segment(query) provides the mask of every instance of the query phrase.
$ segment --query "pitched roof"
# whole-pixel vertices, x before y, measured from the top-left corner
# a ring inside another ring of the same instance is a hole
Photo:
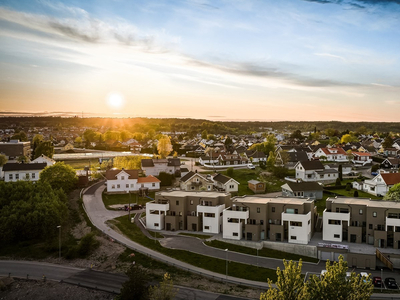
[[[370,153],[358,152],[352,152],[351,154],[355,155],[356,156],[371,156],[371,154]]]
[[[123,170],[125,169],[120,170],[116,169],[117,170],[107,170],[106,172],[106,176],[107,180],[115,180],[117,175],[121,172],[123,171],[129,174],[129,179],[137,179],[140,177],[138,176],[139,170]]]
[[[195,173],[191,171],[189,172],[184,176],[179,180],[184,182],[188,180],[193,176],[194,176]]]
[[[325,154],[330,155],[341,154],[346,155],[346,153],[343,148],[321,148],[321,149]]]
[[[237,181],[232,178],[224,175],[223,175],[219,173],[217,173],[217,174],[213,176],[213,180],[216,181],[221,182],[219,183],[226,184],[228,181],[232,180]]]
[[[380,174],[387,185],[393,185],[399,183],[400,183],[400,173],[382,173]]]
[[[140,183],[153,183],[162,182],[159,179],[151,175],[150,175],[146,177],[139,177],[137,182]]]
[[[43,170],[48,165],[45,163],[34,163],[30,164],[20,163],[7,163],[3,166],[3,170],[4,172],[9,171],[26,171]]]
[[[154,159],[142,159],[141,162],[142,167],[154,167],[153,160]]]
[[[303,167],[306,170],[317,170],[322,169],[323,171],[324,167],[323,164],[319,161],[317,160],[313,160],[315,161],[301,161],[299,162]]]
[[[322,191],[323,189],[323,187],[319,184],[316,182],[287,182],[286,184],[288,185],[293,192],[298,191],[316,191],[314,190]]]
[[[179,158],[169,158],[168,161],[168,166],[180,166],[181,163]]]
[[[289,162],[293,162],[304,161],[308,160],[308,157],[306,152],[304,151],[300,151],[296,152],[287,152],[289,156]]]

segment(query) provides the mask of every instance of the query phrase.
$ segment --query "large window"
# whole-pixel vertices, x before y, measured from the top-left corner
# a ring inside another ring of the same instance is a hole
[[[341,225],[341,220],[333,220],[329,219],[328,222],[328,224],[333,225]]]

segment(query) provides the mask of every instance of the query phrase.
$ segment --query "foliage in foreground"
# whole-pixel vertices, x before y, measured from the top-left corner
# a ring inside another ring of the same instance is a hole
[[[133,299],[142,300],[148,299],[148,289],[147,285],[149,280],[148,274],[146,270],[136,265],[132,265],[126,274],[128,276],[128,280],[124,283],[123,283],[119,299],[124,300],[128,300]]]
[[[54,236],[58,233],[56,227],[61,224],[68,218],[67,197],[60,189],[55,190],[47,183],[39,182],[35,183],[27,181],[19,181],[17,182],[0,182],[0,234],[2,242],[6,243],[11,242],[25,241],[34,239],[47,240]]]
[[[352,300],[364,300],[369,299],[373,291],[372,279],[363,277],[352,272],[350,277],[346,279],[347,263],[341,255],[338,262],[334,262],[332,266],[328,260],[326,266],[327,273],[320,277],[313,275],[310,280],[304,283],[301,273],[301,269],[302,265],[301,260],[298,264],[292,261],[288,262],[284,260],[285,269],[281,270],[277,267],[277,275],[276,288],[272,288],[272,283],[269,279],[269,290],[260,295],[260,300],[318,300],[322,299],[327,300],[345,299]]]
[[[40,182],[46,182],[50,184],[53,189],[62,189],[66,193],[70,192],[74,188],[76,184],[78,179],[75,170],[69,165],[67,165],[63,162],[58,162],[52,166],[48,166],[40,173]]]
[[[174,299],[176,295],[178,290],[174,288],[173,283],[173,281],[168,273],[164,273],[163,281],[157,286],[151,286],[149,289],[149,298],[153,300],[170,300]]]
[[[383,198],[383,200],[393,201],[400,202],[400,183],[396,184],[392,187],[391,187],[387,193]]]

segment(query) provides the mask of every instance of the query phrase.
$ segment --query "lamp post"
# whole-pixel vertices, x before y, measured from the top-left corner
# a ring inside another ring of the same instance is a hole
[[[226,255],[226,280],[227,282],[228,270],[228,249],[225,249]]]
[[[258,257],[258,253],[259,249],[257,246],[257,269],[259,266]]]
[[[382,294],[383,284],[383,269],[381,269],[381,292]]]
[[[59,230],[59,260],[61,260],[61,225],[57,226],[57,227]]]
[[[131,194],[129,190],[126,192],[129,193],[129,199],[128,212],[129,222],[131,219],[131,205],[130,207],[131,201]]]

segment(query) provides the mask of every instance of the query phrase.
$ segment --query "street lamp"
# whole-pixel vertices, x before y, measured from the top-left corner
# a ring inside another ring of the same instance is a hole
[[[130,206],[131,202],[131,194],[129,190],[126,192],[129,193],[129,203],[128,210],[129,214],[128,212],[129,222],[131,219],[131,204]]]
[[[381,269],[381,292],[382,294],[383,282],[383,269]]]
[[[57,227],[59,230],[59,260],[61,260],[61,225],[57,226]]]
[[[226,280],[227,282],[228,270],[228,249],[225,249],[226,255]]]
[[[258,257],[258,253],[259,249],[257,246],[256,250],[257,248],[257,269],[259,266]]]

